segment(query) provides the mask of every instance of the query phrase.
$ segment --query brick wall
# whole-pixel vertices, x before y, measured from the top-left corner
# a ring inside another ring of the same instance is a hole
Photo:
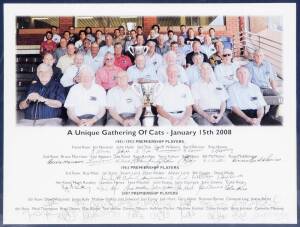
[[[68,30],[70,26],[74,26],[73,22],[74,20],[74,18],[72,17],[59,17],[59,33],[62,35],[64,31]]]
[[[47,29],[28,29],[27,32],[25,28],[24,31],[20,30],[21,35],[18,35],[17,40],[17,45],[29,45],[40,44],[44,35],[44,34]],[[239,17],[226,17],[225,22],[227,26],[218,26],[214,27],[216,30],[216,36],[228,36],[232,37],[237,35],[240,30],[240,26],[241,26],[240,22]],[[73,17],[59,17],[59,33],[61,34],[71,26],[73,25]],[[145,34],[149,34],[149,30],[150,31],[153,24],[157,24],[157,17],[147,17],[149,16],[143,18],[143,25]],[[114,28],[106,28],[105,31],[110,33],[113,32]],[[173,26],[175,33],[179,32],[179,26]],[[162,27],[161,30],[162,32],[166,32],[166,27]],[[93,28],[93,33],[98,29],[103,30],[103,28]],[[197,26],[193,26],[194,30],[197,31]],[[205,27],[207,33],[209,26]],[[81,29],[77,28],[76,30],[77,32]]]
[[[267,29],[268,27],[268,18],[266,17],[250,17],[250,31],[254,33],[257,33]]]
[[[151,29],[152,25],[157,24],[157,17],[147,17],[149,16],[143,18],[143,24],[144,32],[145,34],[149,34],[149,33]]]

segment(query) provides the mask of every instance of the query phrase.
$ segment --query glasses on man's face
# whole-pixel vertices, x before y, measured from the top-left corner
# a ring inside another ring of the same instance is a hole
[[[106,58],[105,61],[109,61],[113,60],[113,58]]]
[[[224,54],[223,57],[227,57],[232,55],[231,54]]]

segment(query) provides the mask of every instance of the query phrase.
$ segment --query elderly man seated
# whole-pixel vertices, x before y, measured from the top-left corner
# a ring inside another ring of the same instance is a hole
[[[143,55],[137,55],[135,61],[135,65],[132,66],[128,68],[127,73],[128,71],[129,81],[130,82],[136,82],[140,83],[147,82],[158,82],[158,78],[154,67],[151,65],[146,65],[145,58],[145,56]]]
[[[185,69],[180,65],[176,64],[176,58],[177,56],[175,52],[173,51],[168,51],[164,56],[164,64],[160,66],[157,73],[158,75],[159,81],[163,83],[167,82],[167,67],[170,65],[176,65],[179,75],[179,79],[181,83],[188,84],[188,80]]]
[[[280,125],[281,123],[267,115],[264,114],[264,107],[267,105],[258,86],[254,84],[249,81],[249,72],[246,67],[242,66],[237,69],[237,75],[238,81],[229,87],[228,91],[229,95],[229,102],[228,106],[231,108],[232,112],[228,116],[231,121],[236,125]]]
[[[93,69],[85,65],[80,68],[79,77],[79,83],[75,85],[71,88],[67,97],[64,105],[67,109],[67,112],[71,125],[85,126],[102,125],[105,123],[103,117],[105,113],[106,99],[106,94],[104,89],[100,85],[95,84],[94,79],[95,78]]]
[[[279,92],[278,91],[278,87],[276,81],[276,76],[274,72],[273,71],[271,64],[265,59],[263,51],[259,49],[254,52],[254,61],[251,62],[246,65],[250,73],[251,81],[254,84],[258,86],[261,90],[264,96],[280,96]],[[268,114],[275,119],[279,105],[280,104],[279,99],[275,100],[275,102],[269,104],[271,104]]]
[[[108,91],[107,98],[107,106],[109,110],[109,114],[107,124],[109,126],[140,126],[140,122],[139,120],[142,113],[142,108],[143,106],[141,97],[138,94],[132,87],[128,85],[128,75],[126,71],[122,71],[117,74],[116,79],[117,85]]]
[[[213,71],[211,67],[208,63],[204,63],[200,66],[201,76],[201,80],[199,80],[192,85],[191,89],[195,102],[193,106],[196,113],[192,114],[194,119],[199,125],[230,125],[232,124],[228,118],[224,114],[226,106],[226,100],[228,99],[228,95],[224,87],[220,83],[215,80],[213,75]]]
[[[164,84],[164,86],[158,96],[156,97],[155,102],[159,116],[158,117],[158,126],[166,126],[170,125],[174,126],[195,125],[196,124],[191,117],[192,113],[192,106],[194,102],[191,92],[188,86],[185,85],[178,81],[178,75],[179,73],[176,65],[169,65],[167,68],[168,83]]]
[[[224,49],[222,59],[222,63],[220,64],[215,67],[215,71],[216,79],[227,89],[229,86],[238,81],[236,75],[236,69],[238,68],[238,64],[232,62],[232,51],[229,49]]]
[[[32,126],[37,125],[42,126],[47,125],[56,126],[61,125],[62,121],[61,116],[61,108],[65,100],[65,94],[63,86],[58,82],[53,79],[52,74],[53,74],[52,67],[42,62],[37,68],[37,75],[38,79],[35,83],[31,84],[26,94],[26,98],[23,99],[19,104],[19,108],[24,111],[25,115],[25,119],[22,119],[19,123],[22,125]]]

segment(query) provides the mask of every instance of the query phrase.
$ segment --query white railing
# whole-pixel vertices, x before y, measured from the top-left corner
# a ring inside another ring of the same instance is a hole
[[[252,53],[257,49],[262,49],[265,55],[266,59],[270,61],[270,62],[273,66],[275,72],[277,73],[278,77],[282,78],[282,43],[265,37],[258,34],[253,33],[244,31],[245,32],[240,32],[237,37],[236,35],[234,38],[234,50],[235,56],[239,56],[244,57],[250,59],[254,58],[253,57]]]

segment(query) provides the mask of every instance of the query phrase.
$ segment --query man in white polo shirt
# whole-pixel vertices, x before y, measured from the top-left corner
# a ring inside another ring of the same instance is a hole
[[[224,49],[223,52],[222,59],[222,63],[216,66],[215,68],[215,72],[216,78],[226,89],[231,85],[238,81],[237,77],[236,76],[236,71],[238,67],[238,64],[232,62],[232,51],[229,49]]]
[[[213,79],[213,71],[209,63],[203,63],[200,68],[201,81],[200,79],[192,85],[191,89],[195,102],[193,106],[196,113],[192,114],[194,119],[199,125],[231,125],[230,120],[224,115],[226,107],[226,100],[228,99],[228,95],[224,87],[220,83]]]
[[[173,51],[168,51],[164,56],[164,64],[160,66],[157,72],[158,77],[160,82],[165,83],[167,82],[167,67],[170,65],[176,65],[180,82],[186,84],[188,84],[188,80],[185,69],[180,65],[176,64],[176,53]]]
[[[64,73],[68,67],[74,63],[75,53],[75,47],[73,43],[69,43],[67,46],[67,54],[63,55],[65,56],[60,57],[58,61],[56,66],[61,69],[62,73]]]
[[[144,55],[137,55],[135,61],[135,65],[132,66],[128,68],[127,73],[128,71],[129,81],[130,82],[140,82],[138,83],[145,82],[158,82],[158,78],[154,67],[150,65],[147,66],[146,64]]]
[[[85,65],[86,66],[82,66],[79,73],[80,83],[75,85],[71,88],[64,105],[67,109],[67,113],[70,120],[70,124],[73,125],[84,126],[103,125],[104,121],[103,117],[105,113],[106,99],[106,95],[105,90],[94,82],[95,77],[94,72],[90,67]]]
[[[128,75],[126,71],[122,71],[117,74],[116,79],[117,85],[109,90],[107,96],[107,108],[108,106],[110,116],[108,117],[107,126],[139,126],[141,125],[139,120],[142,113],[142,108],[143,106],[141,97],[134,91],[132,87],[128,85]]]
[[[259,87],[249,81],[250,79],[249,72],[247,68],[242,66],[237,69],[237,75],[238,81],[229,87],[228,91],[229,97],[229,106],[232,111],[228,116],[231,121],[236,125],[281,125],[281,122],[273,118],[269,115],[264,113],[264,107],[267,106]]]
[[[159,94],[156,99],[155,102],[159,116],[158,117],[158,126],[177,126],[192,125],[196,125],[196,124],[191,117],[192,113],[192,106],[194,103],[192,95],[190,90],[188,86],[181,83],[178,79],[179,74],[176,65],[169,65],[167,68],[167,72],[168,82],[164,84],[164,86]]]
[[[104,56],[100,56],[99,47],[99,45],[95,42],[94,41],[91,45],[91,51],[85,54],[84,59],[84,63],[87,65],[92,66],[90,67],[94,70],[95,74],[99,68],[103,66],[104,60]]]

